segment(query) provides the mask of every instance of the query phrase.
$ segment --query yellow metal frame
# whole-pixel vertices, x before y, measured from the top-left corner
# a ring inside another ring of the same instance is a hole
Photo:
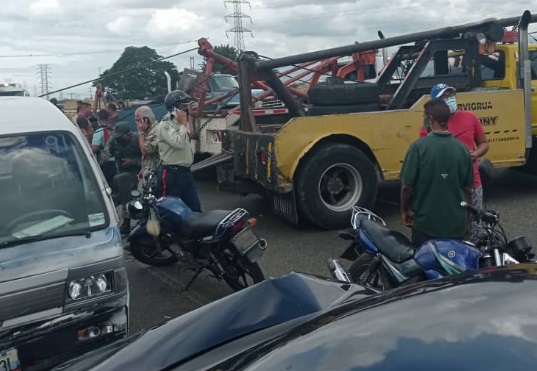
[[[277,132],[274,139],[274,147],[278,170],[280,175],[279,186],[288,186],[292,181],[300,160],[322,140],[335,135],[343,135],[362,142],[369,147],[380,167],[384,180],[398,180],[404,156],[410,144],[419,137],[419,131],[423,121],[423,105],[430,97],[424,96],[409,109],[368,113],[345,114],[309,117],[300,117],[292,119]],[[457,94],[457,100],[460,108],[472,111],[481,119],[490,143],[490,149],[486,157],[497,167],[509,167],[525,164],[525,135],[523,97],[523,90],[504,90],[461,93]]]

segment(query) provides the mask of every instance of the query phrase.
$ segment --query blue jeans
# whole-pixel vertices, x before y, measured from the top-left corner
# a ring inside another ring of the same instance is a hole
[[[197,192],[192,173],[189,168],[179,167],[174,167],[163,165],[158,168],[157,196],[174,196],[180,198],[193,212],[201,212],[201,207],[199,198]]]

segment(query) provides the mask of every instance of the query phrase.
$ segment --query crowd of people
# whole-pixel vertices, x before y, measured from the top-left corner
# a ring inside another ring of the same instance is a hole
[[[479,208],[483,208],[483,192],[478,169],[478,161],[488,150],[488,142],[480,122],[476,115],[471,112],[458,109],[455,88],[441,83],[434,86],[431,91],[431,100],[424,105],[424,121],[417,140],[411,145],[406,154],[401,172],[402,183],[400,200],[401,214],[404,225],[411,227],[413,244],[418,245],[430,239],[438,238],[467,239],[475,243],[478,236],[478,223],[459,205],[463,200]],[[142,106],[135,111],[136,133],[132,133],[127,122],[118,122],[117,108],[113,102],[97,113],[97,119],[91,122],[92,111],[89,103],[79,102],[76,124],[88,140],[101,166],[106,179],[113,189],[139,187],[147,172],[154,171],[158,174],[157,195],[167,195],[179,197],[195,212],[201,212],[200,202],[190,168],[193,162],[193,153],[190,146],[190,134],[187,128],[190,118],[190,104],[193,99],[184,92],[177,90],[169,93],[164,100],[168,113],[159,124],[150,106]],[[130,224],[124,205],[128,200],[123,200],[122,210],[125,216],[121,232],[127,232]]]
[[[157,175],[156,196],[179,196],[194,212],[201,212],[201,207],[197,191],[190,168],[193,162],[193,154],[190,144],[190,134],[187,128],[190,118],[190,105],[193,99],[184,92],[178,90],[168,93],[164,102],[168,113],[159,124],[152,109],[148,106],[142,106],[136,109],[134,115],[137,131],[131,132],[129,122],[119,120],[117,106],[111,102],[104,108],[93,114],[91,104],[79,100],[75,122],[87,139],[107,181],[116,196],[116,201],[121,222],[121,231],[124,235],[130,231],[130,220],[126,206],[129,199],[124,195],[129,195],[131,190],[136,189],[141,190],[146,174],[154,171]]]

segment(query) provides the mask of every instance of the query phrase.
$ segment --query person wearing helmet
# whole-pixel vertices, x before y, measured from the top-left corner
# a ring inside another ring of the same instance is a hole
[[[201,212],[201,207],[197,191],[190,168],[193,162],[193,153],[190,144],[190,138],[187,126],[189,118],[188,108],[193,99],[183,91],[176,90],[169,93],[166,97],[164,102],[169,114],[169,119],[161,122],[157,127],[156,131],[159,156],[162,163],[159,173],[159,190],[162,196],[173,196],[178,197],[195,212]]]
[[[450,109],[450,117],[448,123],[448,129],[453,135],[467,147],[471,154],[473,162],[474,178],[474,184],[472,188],[472,205],[483,210],[483,189],[478,167],[480,158],[487,153],[489,148],[488,141],[483,128],[479,119],[473,112],[458,109],[456,97],[456,89],[444,83],[439,83],[432,88],[430,94],[432,99],[440,99],[444,101]],[[479,226],[477,220],[473,220],[467,235],[467,240],[476,243],[479,236]],[[428,132],[423,126],[420,132],[420,137],[426,137]]]

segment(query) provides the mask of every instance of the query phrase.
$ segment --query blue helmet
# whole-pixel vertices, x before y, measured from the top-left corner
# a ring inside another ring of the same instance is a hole
[[[430,93],[431,97],[431,98],[435,99],[439,98],[443,95],[446,90],[451,90],[455,93],[456,89],[444,83],[440,83],[438,84],[437,84],[432,88]]]

